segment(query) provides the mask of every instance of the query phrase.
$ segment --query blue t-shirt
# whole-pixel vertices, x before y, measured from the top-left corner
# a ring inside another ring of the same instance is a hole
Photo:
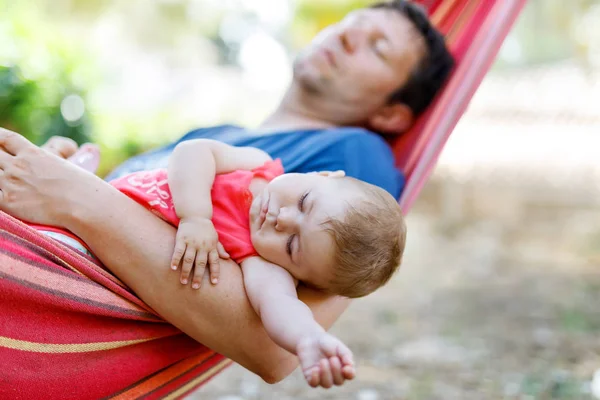
[[[381,187],[398,198],[404,186],[404,175],[395,167],[393,154],[388,144],[378,135],[365,129],[353,127],[306,130],[298,130],[267,134],[255,133],[243,128],[231,125],[223,125],[214,127],[204,128],[191,131],[178,140],[165,146],[134,157],[126,161],[107,176],[107,180],[114,179],[128,173],[167,167],[170,154],[178,143],[186,140],[203,138],[221,141],[234,146],[247,146],[259,148],[268,153],[273,158],[280,158],[286,172],[296,172],[303,173],[317,171],[327,171],[344,170],[347,175]]]

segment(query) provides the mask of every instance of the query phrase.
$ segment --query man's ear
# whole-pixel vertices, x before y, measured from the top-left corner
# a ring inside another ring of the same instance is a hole
[[[369,126],[376,131],[388,134],[400,134],[408,130],[412,126],[414,118],[412,111],[407,105],[399,103],[394,104],[387,104],[382,107],[373,115],[368,120]]]
[[[344,177],[346,175],[344,170],[338,170],[336,171],[322,171],[316,172],[318,175],[327,177],[336,178]]]

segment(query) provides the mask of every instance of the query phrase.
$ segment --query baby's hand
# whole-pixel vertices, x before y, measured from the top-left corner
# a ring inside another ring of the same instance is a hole
[[[325,388],[329,388],[334,384],[339,386],[346,380],[352,380],[355,375],[355,371],[352,352],[337,338],[327,333],[323,333],[318,335],[308,336],[301,339],[297,346],[297,354],[300,360],[301,367],[305,378],[311,387],[321,386]]]
[[[199,289],[207,266],[210,268],[210,282],[217,285],[219,276],[219,258],[229,258],[229,255],[218,240],[218,235],[211,220],[207,218],[197,218],[191,219],[182,218],[179,225],[176,237],[176,242],[171,264],[172,269],[176,271],[181,262],[182,266],[180,281],[186,286],[193,268],[192,288]]]

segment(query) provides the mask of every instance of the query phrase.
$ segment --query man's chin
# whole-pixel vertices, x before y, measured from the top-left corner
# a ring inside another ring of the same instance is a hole
[[[294,70],[293,81],[305,92],[311,94],[322,94],[326,89],[328,80],[316,66],[310,64],[307,59],[307,61],[297,66]]]
[[[303,79],[299,79],[298,82],[304,92],[311,95],[316,96],[321,96],[327,92],[327,82],[322,75],[313,74],[303,77]]]

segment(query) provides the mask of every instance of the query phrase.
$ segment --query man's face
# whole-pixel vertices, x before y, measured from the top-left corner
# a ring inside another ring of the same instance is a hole
[[[407,18],[395,10],[367,8],[352,12],[340,22],[323,30],[303,52],[299,55],[294,64],[294,80],[307,94],[319,99],[319,107],[326,107],[337,123],[350,123],[363,122],[386,103],[389,95],[404,84],[424,53],[423,39]]]

